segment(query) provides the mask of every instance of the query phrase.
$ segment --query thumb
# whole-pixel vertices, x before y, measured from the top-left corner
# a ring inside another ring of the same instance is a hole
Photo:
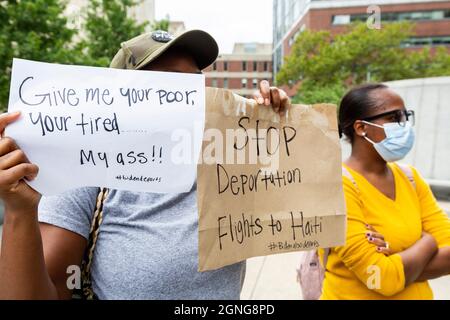
[[[20,111],[15,111],[17,112],[8,113],[4,113],[0,115],[0,133],[3,138],[4,131],[8,124],[9,124],[15,121],[19,118],[21,113]]]

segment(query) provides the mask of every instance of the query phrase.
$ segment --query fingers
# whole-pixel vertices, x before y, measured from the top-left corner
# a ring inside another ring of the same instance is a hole
[[[260,105],[263,105],[264,103],[264,97],[263,99],[262,95],[260,91],[255,91],[253,95],[253,99]]]
[[[7,125],[15,121],[19,118],[20,114],[20,110],[16,112],[8,113],[4,113],[0,115],[0,131],[1,137],[3,137],[4,131]]]
[[[385,240],[383,235],[379,233],[375,232],[367,232],[366,235],[367,238],[371,238],[370,237],[379,239],[384,241]]]
[[[271,98],[270,85],[268,81],[266,80],[264,80],[259,83],[259,87],[261,96],[264,100],[264,104],[267,106],[269,106],[271,102]]]
[[[267,106],[272,105],[273,110],[283,116],[289,108],[291,104],[290,100],[285,91],[276,87],[270,87],[268,80],[264,80],[259,83],[259,91],[254,92],[253,98],[259,105],[263,105],[263,104]]]
[[[369,237],[367,239],[369,243],[371,243],[378,247],[387,247],[387,245],[385,241],[381,239],[377,238]]]
[[[281,99],[279,89],[274,87],[271,87],[270,90],[270,99],[272,106],[273,110],[277,113],[279,112],[281,104]]]
[[[392,254],[393,252],[390,248],[389,244],[388,243],[385,239],[383,235],[375,231],[377,230],[371,226],[366,224],[366,228],[371,231],[369,233],[368,231],[365,235],[368,242],[376,246],[376,252],[384,254],[388,256]]]
[[[18,149],[15,150],[4,155],[0,157],[0,170],[5,170],[15,166],[22,163],[29,163],[29,161],[25,154],[22,150]]]
[[[18,174],[22,171],[10,170],[18,166],[23,169],[26,168],[31,169],[31,173],[20,176],[19,180],[24,178],[28,180],[33,180],[36,176],[37,172],[34,171],[38,166],[27,167],[19,166],[22,164],[30,164],[28,159],[24,152],[18,147],[14,140],[8,137],[0,139],[0,168],[2,177],[0,180],[7,184],[11,184],[10,177],[12,171],[12,179]]]
[[[378,253],[381,253],[387,256],[393,255],[391,254],[393,253],[391,249],[384,247],[377,247],[377,249],[376,249]]]
[[[9,184],[9,186],[18,184],[19,181],[25,178],[31,179],[37,176],[39,169],[37,165],[28,163],[22,163],[3,171],[0,176],[0,185],[4,186]]]
[[[17,149],[18,149],[18,147],[14,140],[8,137],[0,139],[0,156],[6,155],[7,154]]]
[[[290,99],[284,90],[279,90],[280,92],[280,109],[279,111],[281,116],[284,116],[291,105],[291,103]]]

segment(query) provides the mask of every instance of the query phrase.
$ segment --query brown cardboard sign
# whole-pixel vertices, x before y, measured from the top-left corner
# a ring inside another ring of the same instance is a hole
[[[199,219],[199,271],[213,270],[252,257],[341,245],[345,242],[346,221],[341,172],[341,149],[339,140],[335,105],[322,104],[312,105],[293,105],[285,117],[281,117],[269,107],[256,105],[255,101],[238,96],[227,90],[206,88],[206,118],[201,157],[198,166],[197,180]]]

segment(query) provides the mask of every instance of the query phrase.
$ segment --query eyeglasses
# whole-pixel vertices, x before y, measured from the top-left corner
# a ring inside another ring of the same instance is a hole
[[[361,120],[367,121],[376,120],[374,119],[384,118],[392,120],[391,122],[396,122],[401,126],[405,126],[407,122],[411,124],[411,126],[414,126],[415,122],[415,114],[413,110],[396,110],[392,111],[365,118]]]

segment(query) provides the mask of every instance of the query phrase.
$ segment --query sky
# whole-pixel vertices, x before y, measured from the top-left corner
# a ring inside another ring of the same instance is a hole
[[[220,53],[232,53],[234,42],[263,42],[268,43],[272,42],[272,0],[155,0],[155,16],[157,20],[163,19],[168,14],[171,21],[184,21],[187,29],[201,29],[208,32],[215,38],[219,45]]]

